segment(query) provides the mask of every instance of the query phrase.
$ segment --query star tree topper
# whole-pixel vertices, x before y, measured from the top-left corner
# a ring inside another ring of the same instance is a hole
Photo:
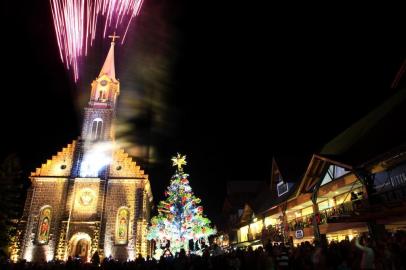
[[[182,166],[187,164],[186,159],[186,155],[184,155],[182,156],[181,154],[177,153],[177,156],[174,157],[173,156],[171,160],[173,161],[173,166],[177,166],[178,167],[178,171],[183,171]]]

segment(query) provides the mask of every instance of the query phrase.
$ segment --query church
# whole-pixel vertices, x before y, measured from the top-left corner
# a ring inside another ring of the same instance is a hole
[[[85,109],[81,135],[30,174],[31,186],[28,191],[23,213],[19,227],[18,236],[12,252],[12,260],[23,259],[31,261],[67,260],[69,256],[79,258],[85,261],[90,261],[91,257],[96,251],[103,257],[111,257],[120,260],[133,260],[140,254],[145,258],[150,252],[150,246],[146,237],[153,197],[148,176],[124,150],[116,147],[115,140],[114,122],[118,97],[120,92],[120,84],[115,75],[114,47],[117,36],[113,35],[110,48],[99,76],[92,82],[89,102]]]

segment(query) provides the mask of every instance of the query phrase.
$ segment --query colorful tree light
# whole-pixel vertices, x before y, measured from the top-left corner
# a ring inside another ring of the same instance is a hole
[[[186,164],[186,156],[181,156],[179,153],[176,157],[172,158],[173,166],[177,166],[176,172],[172,177],[170,184],[165,192],[166,200],[162,201],[158,204],[158,214],[151,219],[151,223],[147,237],[149,240],[153,239],[159,243],[169,241],[171,252],[177,252],[182,248],[189,251],[189,241],[192,240],[194,242],[203,239],[208,243],[208,236],[212,235],[216,233],[215,229],[210,226],[211,221],[203,215],[203,207],[198,205],[202,201],[194,195],[188,181],[188,174],[184,173],[182,166]]]

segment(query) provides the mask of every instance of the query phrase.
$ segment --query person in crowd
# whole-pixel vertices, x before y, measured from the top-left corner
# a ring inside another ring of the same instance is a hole
[[[92,257],[91,263],[69,257],[66,261],[56,261],[28,262],[24,260],[14,263],[4,258],[0,258],[0,270],[93,270],[97,269],[108,270],[204,270],[273,270],[286,269],[321,270],[325,269],[338,270],[360,269],[405,270],[406,246],[406,232],[399,231],[395,233],[388,233],[376,241],[376,245],[366,237],[351,239],[347,238],[341,241],[332,240],[328,243],[323,241],[311,243],[307,241],[293,246],[268,242],[264,247],[241,249],[231,249],[211,254],[209,248],[204,249],[202,256],[180,250],[175,259],[169,249],[164,252],[158,262],[154,259],[145,260],[140,254],[135,261],[119,261],[111,256],[103,258],[101,265],[97,263],[96,252]]]
[[[100,257],[98,251],[95,251],[91,259],[92,264],[95,266],[99,266],[100,262]]]
[[[360,267],[361,270],[375,269],[375,255],[374,251],[372,247],[372,242],[369,238],[363,237],[362,236],[363,243],[365,245],[360,244],[359,239],[359,237],[356,237],[355,242],[356,247],[362,251],[362,257]]]

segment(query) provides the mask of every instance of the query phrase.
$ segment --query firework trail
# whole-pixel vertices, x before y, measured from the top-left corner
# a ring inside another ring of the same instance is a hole
[[[100,23],[103,27],[103,37],[105,37],[107,32],[114,32],[121,33],[122,38],[121,43],[123,44],[133,18],[139,14],[143,0],[50,0],[50,4],[61,59],[67,69],[72,69],[75,81],[79,79],[79,63],[83,56],[86,56],[89,46],[92,46],[93,42],[96,37],[96,31]]]
[[[391,86],[392,89],[396,88],[398,86],[399,82],[404,74],[406,70],[406,59],[405,59],[402,64],[395,77],[395,78],[392,83]]]

